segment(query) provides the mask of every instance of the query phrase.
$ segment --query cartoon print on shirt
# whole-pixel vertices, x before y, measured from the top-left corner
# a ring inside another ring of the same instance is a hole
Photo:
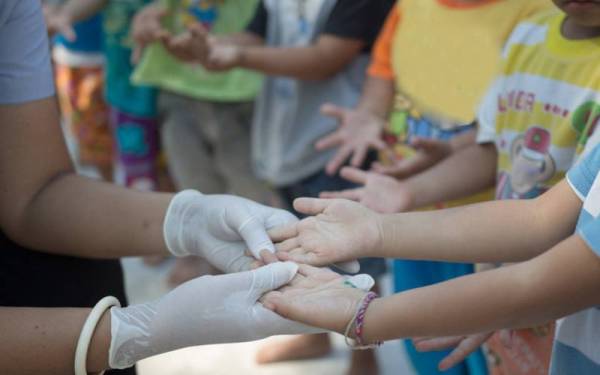
[[[578,144],[578,151],[580,152],[586,145],[589,138],[591,137],[600,121],[600,104],[592,101],[588,101],[578,107],[573,113],[571,117],[571,123],[573,127],[579,135]]]
[[[183,25],[189,26],[191,24],[199,22],[209,31],[210,31],[218,16],[217,3],[223,2],[216,0],[184,0],[182,3],[185,12],[182,16]]]
[[[537,126],[529,128],[524,135],[518,137],[512,142],[510,155],[512,167],[509,172],[501,172],[499,178],[497,193],[497,199],[525,199],[537,197],[548,189],[542,184],[553,177],[556,171],[556,165],[549,151],[551,144],[551,135],[549,131]]]

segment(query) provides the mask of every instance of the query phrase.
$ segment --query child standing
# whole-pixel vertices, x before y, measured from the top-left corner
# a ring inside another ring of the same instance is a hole
[[[113,140],[109,124],[109,110],[104,98],[104,66],[105,62],[102,41],[102,19],[101,15],[95,15],[74,25],[72,33],[67,31],[67,35],[58,34],[54,39],[53,54],[57,91],[62,117],[69,133],[76,142],[78,163],[82,166],[95,168],[102,178],[108,181],[112,181],[113,147]],[[46,4],[46,20],[50,33],[61,31],[59,4]]]
[[[148,0],[126,0],[122,1],[98,0],[69,0],[59,10],[62,23],[68,25],[104,10],[104,15],[102,25],[105,61],[105,76],[106,83],[104,89],[105,100],[110,105],[110,124],[115,146],[114,176],[117,183],[140,190],[156,190],[158,186],[158,138],[156,122],[155,91],[149,87],[135,86],[131,84],[130,79],[133,69],[131,58],[133,44],[129,36],[130,22],[135,12],[148,2]]]
[[[190,31],[189,37],[166,41],[166,46],[175,54],[182,58],[200,62],[211,70],[228,70],[239,66],[268,74],[256,104],[252,132],[252,148],[254,168],[258,176],[278,188],[289,204],[297,196],[317,196],[321,191],[346,188],[351,185],[336,176],[328,176],[323,169],[332,153],[328,151],[314,152],[314,143],[334,127],[329,120],[320,116],[318,110],[323,102],[333,101],[340,105],[354,105],[358,98],[368,62],[371,46],[393,2],[385,0],[338,1],[328,0],[268,0],[262,1],[246,33],[223,38],[207,35],[198,29]],[[330,345],[327,335],[302,337],[276,347],[268,347],[259,353],[259,361],[264,363],[317,356],[330,352]],[[373,352],[354,354],[350,374],[376,373],[376,364]],[[385,270],[383,260],[363,264],[363,271],[370,272],[376,278]]]
[[[132,78],[136,84],[150,85],[159,89],[158,106],[161,141],[176,190],[195,189],[207,194],[219,194],[230,193],[266,203],[272,199],[273,192],[253,175],[251,166],[250,135],[253,102],[260,89],[262,82],[261,76],[255,72],[239,69],[220,73],[210,72],[197,65],[187,64],[171,55],[160,43],[151,43],[157,35],[180,35],[186,31],[189,24],[200,23],[206,30],[218,35],[242,32],[255,12],[258,0],[165,0],[153,2],[138,12],[133,23],[133,35],[138,45],[145,50]],[[177,260],[170,278],[170,283],[176,285],[200,275],[206,264],[200,258],[184,258]]]

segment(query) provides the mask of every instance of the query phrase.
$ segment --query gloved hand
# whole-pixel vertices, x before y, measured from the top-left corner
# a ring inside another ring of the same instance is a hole
[[[120,369],[129,367],[144,358],[186,347],[200,345],[251,341],[277,334],[317,333],[319,330],[286,320],[264,307],[257,301],[264,294],[280,287],[291,281],[297,273],[298,267],[294,262],[279,262],[251,271],[226,275],[201,277],[183,284],[156,301],[124,308],[111,308],[111,342],[109,356],[110,368]]]
[[[244,198],[227,195],[205,195],[193,190],[186,190],[175,195],[171,202],[166,215],[164,225],[164,236],[167,247],[176,256],[198,255],[206,259],[214,266],[224,272],[229,273],[249,270],[254,259],[244,253],[248,248],[256,259],[260,259],[260,250],[267,250],[272,253],[276,251],[266,231],[271,228],[291,223],[298,220],[295,216],[286,211],[265,206]]]
[[[244,198],[227,195],[205,195],[193,190],[186,190],[175,195],[167,211],[164,223],[164,236],[167,247],[176,256],[198,255],[204,258],[221,271],[231,273],[249,270],[255,260],[244,253],[248,248],[255,259],[261,259],[260,252],[264,249],[274,254],[275,248],[267,232],[272,228],[284,226],[299,221],[295,216],[284,210],[268,207]],[[358,263],[340,264],[341,268],[349,272],[358,272]]]

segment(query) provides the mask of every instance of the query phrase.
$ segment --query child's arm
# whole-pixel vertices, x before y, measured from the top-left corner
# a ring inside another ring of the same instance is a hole
[[[600,260],[578,235],[574,235],[542,255],[523,263],[463,277],[432,286],[412,290],[390,297],[375,300],[368,309],[365,320],[364,338],[369,342],[410,337],[435,337],[487,332],[503,328],[515,328],[530,327],[563,317],[586,308],[600,304],[600,296],[597,291],[600,284]],[[270,294],[265,299],[265,305],[285,317],[305,323],[342,332],[365,294],[340,283],[336,285],[318,283],[314,288],[299,289],[292,287],[284,291]]]
[[[325,80],[337,74],[356,58],[364,46],[363,41],[342,38],[330,35],[323,35],[312,45],[304,47],[279,47],[257,46],[240,47],[235,66],[258,71],[269,75],[289,77],[302,80]]]
[[[295,203],[296,210],[305,214],[316,215],[286,228],[281,228],[271,233],[276,241],[286,240],[278,245],[281,259],[289,260],[316,265],[323,265],[365,257],[388,257],[421,260],[435,260],[457,262],[518,262],[533,258],[550,248],[573,232],[581,205],[580,200],[564,181],[545,194],[534,200],[490,202],[446,210],[388,215],[379,215],[355,203],[343,200],[298,199]]]
[[[581,237],[574,235],[544,254],[527,262],[465,277],[427,288],[407,292],[376,302],[367,316],[366,327],[371,326],[366,332],[366,338],[381,340],[402,337],[427,336],[443,336],[484,332],[505,328],[524,328],[546,323],[600,303],[600,297],[597,292],[600,282],[600,261],[597,255],[593,254]]]

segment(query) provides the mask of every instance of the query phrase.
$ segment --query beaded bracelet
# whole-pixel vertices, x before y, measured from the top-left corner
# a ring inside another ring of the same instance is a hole
[[[345,331],[345,343],[354,350],[359,350],[372,349],[380,346],[383,342],[378,341],[372,344],[365,344],[363,339],[364,325],[364,319],[370,303],[379,296],[374,292],[368,292],[365,296],[362,301],[354,316],[350,321]],[[354,331],[356,344],[352,344],[350,341],[349,334],[352,328],[354,326]]]

